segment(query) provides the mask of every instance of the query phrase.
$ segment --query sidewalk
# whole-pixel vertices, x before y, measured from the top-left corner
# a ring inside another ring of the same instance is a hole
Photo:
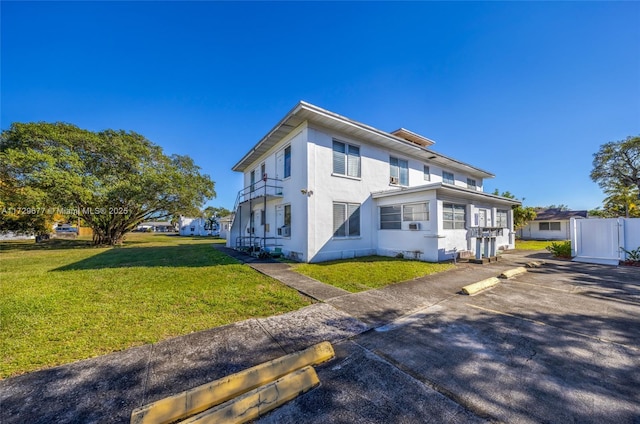
[[[257,259],[251,256],[220,245],[214,245],[214,248],[248,265],[259,272],[278,280],[300,292],[318,301],[324,301],[350,293],[348,291],[329,285],[290,270],[290,265],[271,259]]]
[[[134,408],[325,340],[336,343],[339,356],[356,353],[373,366],[384,368],[397,387],[416,385],[417,381],[346,340],[375,327],[382,326],[404,315],[455,296],[462,286],[499,273],[523,261],[516,255],[501,262],[485,265],[460,264],[454,270],[370,291],[352,294],[288,270],[288,265],[272,261],[259,261],[247,256],[246,264],[318,300],[324,301],[287,314],[258,319],[252,319],[103,356],[47,369],[0,381],[0,420],[3,424],[18,423],[77,423],[128,422],[130,414]],[[438,411],[445,415],[460,416],[461,423],[475,418],[434,390],[422,387],[423,396],[437,398]],[[430,409],[417,410],[415,406],[405,405],[407,411],[415,409],[416,418]],[[381,379],[379,375],[368,371],[369,379]],[[380,383],[371,381],[371,388]],[[242,260],[236,251],[233,256]]]

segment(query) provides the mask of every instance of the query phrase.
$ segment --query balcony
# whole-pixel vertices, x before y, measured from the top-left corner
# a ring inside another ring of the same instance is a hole
[[[263,178],[263,179],[254,183],[244,188],[238,192],[236,202],[234,206],[235,211],[239,205],[245,202],[259,199],[264,200],[265,197],[267,201],[272,198],[279,198],[283,196],[282,180],[271,178]]]

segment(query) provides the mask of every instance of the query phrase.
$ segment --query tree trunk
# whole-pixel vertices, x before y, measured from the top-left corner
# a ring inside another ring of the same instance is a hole
[[[99,246],[112,246],[121,245],[123,241],[126,231],[121,228],[111,228],[106,230],[101,228],[93,228],[94,233],[93,237],[93,241],[94,245]]]

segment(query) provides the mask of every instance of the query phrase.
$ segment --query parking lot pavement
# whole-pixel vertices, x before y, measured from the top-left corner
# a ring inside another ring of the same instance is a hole
[[[435,388],[479,416],[506,422],[640,423],[640,304],[636,300],[640,277],[623,267],[619,268],[555,262],[507,282],[475,297],[455,297],[384,327],[356,336],[353,340],[426,384]]]
[[[480,423],[487,422],[461,406],[441,393],[415,379],[395,366],[351,341],[344,341],[335,345],[336,358],[325,364],[316,367],[321,382],[320,386],[260,419],[258,422],[264,424],[305,423],[309,422],[322,423]]]
[[[531,423],[549,422],[612,423],[640,423],[640,277],[635,269],[573,263],[548,259],[545,265],[472,297],[445,293],[447,284],[429,287],[439,293],[440,301],[337,344],[337,359],[316,368],[322,385],[260,419],[259,423],[304,422],[386,423],[391,422],[506,422]],[[378,303],[380,317],[398,316],[392,301]],[[355,316],[374,323],[378,317],[367,315],[354,306]],[[343,308],[350,297],[344,297],[334,305]],[[507,259],[521,264],[524,258],[514,255]]]

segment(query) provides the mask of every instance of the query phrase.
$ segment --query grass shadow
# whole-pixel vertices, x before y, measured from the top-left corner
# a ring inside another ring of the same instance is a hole
[[[7,241],[0,243],[0,251],[41,251],[56,250],[79,249],[84,249],[94,247],[91,240],[81,239],[70,240],[68,239],[51,239],[37,244],[34,240]]]
[[[113,268],[152,267],[201,267],[232,264],[237,264],[238,261],[212,248],[210,244],[179,244],[171,246],[153,246],[118,248],[111,249],[77,262],[54,269],[53,271],[90,270]]]

